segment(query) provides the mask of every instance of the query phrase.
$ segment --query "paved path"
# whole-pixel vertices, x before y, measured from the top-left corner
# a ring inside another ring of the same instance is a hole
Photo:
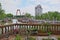
[[[8,39],[9,40],[14,40],[15,36],[11,35],[13,36],[9,36]],[[3,38],[1,39],[0,40],[7,40],[7,38]]]
[[[14,37],[16,36],[12,35],[10,36],[9,36],[8,40],[14,40],[16,38]],[[24,37],[22,37],[24,36],[21,36],[21,40],[25,40],[25,35]],[[3,38],[1,39],[0,40],[7,40],[7,38]]]
[[[49,36],[51,37],[47,36],[38,36],[37,35],[36,40],[48,39],[48,37],[51,39],[57,40],[58,39],[54,36]]]
[[[43,38],[46,39],[50,36],[31,36],[37,39],[35,40],[42,40]],[[10,40],[14,40],[15,38],[16,37],[12,35],[10,36],[9,36],[8,40]],[[57,40],[57,36],[51,36],[49,37],[55,40]],[[24,40],[25,38],[26,37],[21,37],[21,40]],[[7,40],[6,38],[2,38],[4,39],[0,39],[1,40]],[[59,37],[60,37],[60,36],[59,35]]]

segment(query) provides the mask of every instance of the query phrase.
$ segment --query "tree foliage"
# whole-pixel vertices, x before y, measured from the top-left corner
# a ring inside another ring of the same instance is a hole
[[[35,16],[36,19],[48,20],[60,20],[60,13],[56,11],[55,12],[51,12],[45,13],[41,15]]]
[[[6,13],[6,17],[11,18],[14,16],[10,13],[8,13],[7,15]]]
[[[5,12],[2,8],[2,7],[0,2],[0,19],[4,19],[6,16]]]
[[[9,17],[10,18],[14,16],[10,13],[6,14],[4,10],[3,11],[2,6],[0,2],[0,19],[5,19],[3,18]]]
[[[32,18],[31,14],[27,13],[24,15],[29,18]]]

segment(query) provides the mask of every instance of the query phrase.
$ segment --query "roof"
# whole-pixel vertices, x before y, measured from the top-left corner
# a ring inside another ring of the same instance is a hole
[[[35,7],[37,9],[38,8],[42,8],[40,4]]]

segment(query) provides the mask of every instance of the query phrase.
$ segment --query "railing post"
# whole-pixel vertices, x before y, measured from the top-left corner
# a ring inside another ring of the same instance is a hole
[[[7,30],[5,26],[5,33],[6,35],[6,30]]]
[[[39,24],[38,26],[38,31],[39,29]]]
[[[3,28],[1,28],[2,30],[2,35],[3,33]]]
[[[53,26],[51,24],[52,30],[53,32]]]
[[[47,30],[48,33],[48,26],[46,26]]]
[[[9,26],[8,28],[8,33],[9,31]]]
[[[42,28],[43,31],[43,25],[41,26]]]
[[[39,30],[41,30],[41,25],[39,25]]]
[[[57,27],[57,32],[58,30],[58,25]]]

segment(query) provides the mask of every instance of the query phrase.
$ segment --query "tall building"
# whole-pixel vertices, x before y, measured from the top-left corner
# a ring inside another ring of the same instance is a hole
[[[41,15],[42,13],[42,9],[41,5],[37,5],[35,8],[35,16]]]

